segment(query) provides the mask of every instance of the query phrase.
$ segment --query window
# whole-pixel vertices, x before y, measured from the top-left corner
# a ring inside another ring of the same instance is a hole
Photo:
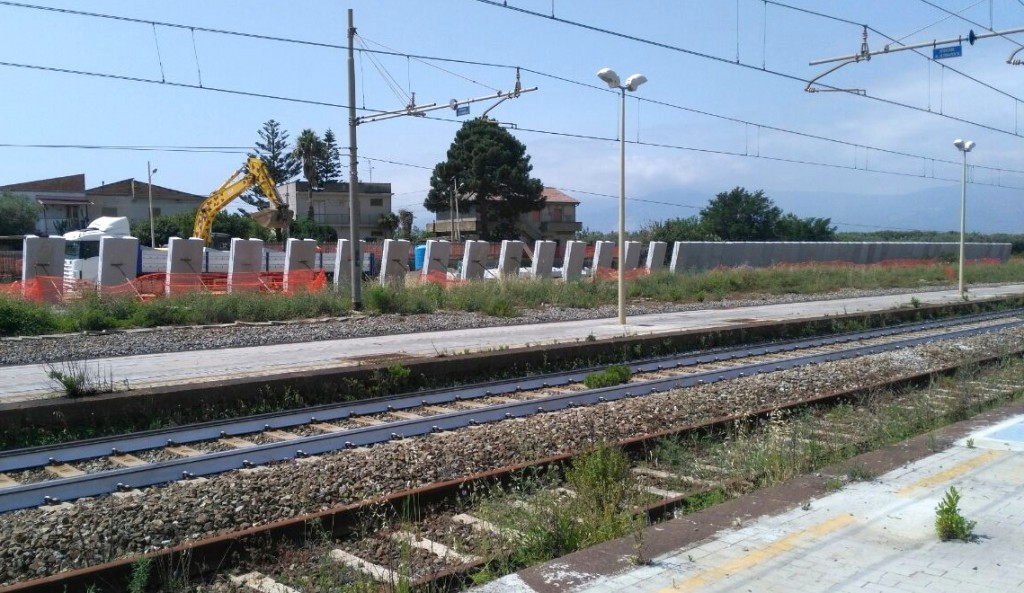
[[[161,208],[157,207],[153,207],[152,212],[154,217],[159,216],[161,216]]]
[[[101,216],[108,216],[112,217],[117,216],[117,207],[101,207]]]
[[[371,206],[382,207],[383,205],[383,199],[381,198],[371,198],[370,200],[370,204]]]

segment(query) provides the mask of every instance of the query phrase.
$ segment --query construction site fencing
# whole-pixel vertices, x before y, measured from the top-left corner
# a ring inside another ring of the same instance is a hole
[[[128,297],[147,300],[168,296],[199,292],[213,294],[252,292],[292,294],[321,292],[327,288],[326,276],[322,270],[302,270],[290,272],[286,278],[283,272],[260,272],[236,274],[229,281],[226,274],[212,273],[190,274],[171,274],[161,273],[147,274],[119,284],[100,286],[86,280],[71,280],[58,276],[38,276],[23,283],[21,281],[0,285],[0,293],[36,302],[60,302],[70,299],[78,299],[90,294],[105,296]]]

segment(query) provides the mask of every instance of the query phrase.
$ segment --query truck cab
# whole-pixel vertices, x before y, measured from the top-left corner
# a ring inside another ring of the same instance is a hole
[[[64,279],[72,281],[81,280],[96,282],[98,276],[100,239],[104,237],[131,237],[129,221],[127,217],[101,217],[92,221],[85,229],[73,231],[64,234],[65,248]]]

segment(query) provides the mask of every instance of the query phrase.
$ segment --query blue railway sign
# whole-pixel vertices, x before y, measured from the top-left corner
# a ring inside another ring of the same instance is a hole
[[[933,59],[937,60],[962,56],[962,45],[959,44],[954,46],[938,47],[933,48]]]

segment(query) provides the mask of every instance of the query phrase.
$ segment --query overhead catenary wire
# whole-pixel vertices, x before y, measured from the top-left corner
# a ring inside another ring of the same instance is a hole
[[[346,49],[345,46],[318,43],[290,38],[249,34],[242,32],[201,27],[66,9],[60,9],[0,0],[0,5],[28,8],[138,23],[183,28],[187,28],[194,34],[195,30],[227,35],[235,35],[291,43]],[[67,73],[105,77],[137,82],[158,83],[263,98],[326,106],[348,108],[343,105],[327,102],[203,86],[200,78],[199,85],[192,85],[109,74],[0,62],[3,65],[52,70]],[[907,157],[924,159],[928,157],[840,140],[716,114],[638,96],[638,100],[725,120],[764,128],[795,135]],[[413,54],[398,51],[358,35],[361,42],[369,42],[386,48],[385,51],[371,49],[365,46],[357,49],[371,58],[374,54],[397,56],[416,60],[429,66],[429,61],[437,61],[508,69],[517,68],[514,65]],[[860,23],[804,8],[791,6],[775,0],[764,0],[765,4],[798,11],[848,24],[861,26]],[[407,103],[411,98],[401,90],[401,86],[379,66],[388,85],[400,100]],[[523,71],[591,88],[600,88],[592,85],[522,67]],[[443,68],[438,68],[442,71],[488,88],[488,86]],[[364,94],[362,111],[381,111],[366,109]],[[870,29],[877,34],[894,39],[876,30]],[[379,65],[379,61],[374,59],[372,63]],[[999,169],[1008,172],[1016,172],[1008,169]],[[1019,135],[1015,125],[1014,135]],[[991,168],[977,165],[981,168]],[[930,109],[924,110],[933,113]]]
[[[160,21],[69,9],[43,6],[5,0],[0,0],[0,6],[5,6],[69,14],[134,23],[192,30],[209,33],[334,49],[347,50],[347,46],[336,44],[254,33]],[[475,0],[483,3],[524,13],[663,48],[711,60],[746,68],[805,83],[811,80],[802,77],[768,69],[763,61],[760,67],[700,52],[564,19],[513,6],[491,0]],[[887,104],[934,115],[1003,134],[1020,137],[1019,129],[1007,130],[944,113],[937,113],[928,109],[872,95],[862,95],[866,98]],[[855,25],[852,21],[806,9],[790,6],[771,0],[762,0],[766,8],[769,3]],[[470,60],[444,60],[440,58],[428,58],[440,61],[486,66],[508,66]],[[823,87],[838,91],[846,90],[818,83]],[[363,52],[392,53],[370,50],[363,47]],[[394,54],[417,58],[414,54]],[[768,37],[766,28],[764,38]]]
[[[148,79],[98,73],[93,73],[64,69],[34,66],[22,64],[0,63],[4,65],[35,68],[66,73],[92,75],[138,82],[157,83],[172,86],[176,86],[256,97],[334,107],[348,107],[339,104],[266,94],[224,89],[213,88],[177,83],[169,83]],[[738,122],[783,132],[801,135],[803,133],[730,118],[679,106],[673,107],[724,119],[730,119]],[[866,150],[877,150],[914,158],[928,159],[926,157],[858,144],[822,137],[816,139],[837,142],[851,146],[862,147]],[[441,61],[507,68],[513,68],[509,65],[488,63],[470,60],[463,60],[426,56],[421,58]],[[753,156],[737,152],[707,150],[694,147],[674,147],[679,149],[694,150],[732,156]],[[807,161],[805,163],[810,165],[839,167],[848,169],[852,168],[847,166]],[[363,51],[368,54],[373,53],[392,53],[396,55],[410,56],[414,54],[403,54],[396,52],[381,52],[364,47]],[[986,167],[977,164],[974,168],[987,169],[1003,172],[1014,173],[1021,173],[1016,171]],[[887,174],[905,175],[904,173],[879,170],[862,169],[871,172]],[[776,157],[764,157],[770,160],[782,160],[786,162],[803,162],[798,159],[780,159]],[[933,176],[910,174],[911,176],[934,179],[942,179]],[[551,132],[540,130],[530,130],[535,133],[547,133],[558,134],[558,132]],[[582,84],[565,78],[555,77],[577,84]],[[16,3],[0,2],[0,4],[17,5]],[[1001,184],[993,184],[999,187],[1009,187]],[[137,21],[149,24],[154,21]],[[811,139],[814,135],[804,134]],[[671,104],[660,102],[661,104],[671,106]],[[376,111],[378,110],[364,109],[364,111]],[[854,170],[863,170],[855,166]],[[323,45],[321,44],[311,43],[311,45]],[[76,11],[64,11],[59,12],[78,12]],[[251,36],[246,33],[242,36]],[[642,99],[656,103],[648,99]],[[637,145],[645,145],[638,142]],[[940,160],[936,162],[948,162]],[[122,19],[126,20],[136,20],[134,19]],[[222,31],[212,30],[216,32]]]
[[[678,46],[663,42],[558,17],[550,17],[541,13],[494,0],[474,0],[477,2],[537,17],[647,45],[725,64],[768,74],[796,82],[809,83],[813,80],[792,74],[740,62],[735,62],[727,58]],[[1021,137],[1017,130],[1009,130],[945,113],[937,113],[921,107],[874,95],[860,94],[843,88],[817,83],[820,87],[860,97],[891,106],[895,106],[931,115],[1014,137]]]
[[[162,82],[157,80],[57,68],[0,62],[0,66],[20,67],[130,81],[176,86],[201,90],[331,107],[348,109],[346,105],[288,97],[211,87],[205,87],[184,83]],[[761,158],[772,161],[811,165],[852,170],[869,170],[853,166],[767,156],[762,154],[752,155],[741,152],[716,150],[697,147],[687,147],[640,142],[632,143],[643,146],[656,146],[729,156],[750,157]],[[607,138],[591,135],[523,128],[519,127],[520,131],[593,140],[617,141],[617,139]],[[955,180],[911,173],[877,170],[870,170],[870,172],[949,181]],[[974,165],[975,169],[980,168],[1007,173],[1024,174],[1024,171],[1019,171]],[[1017,189],[1022,189],[1000,183],[996,184],[986,183],[975,180],[975,184]],[[427,116],[428,119],[462,124],[459,120]],[[902,154],[914,158],[926,159],[927,157],[894,151],[889,151],[895,154]],[[383,110],[365,109],[362,110],[380,114]],[[953,162],[939,159],[928,159],[935,162],[948,163]],[[860,146],[870,149],[875,147],[846,143],[851,146]]]

